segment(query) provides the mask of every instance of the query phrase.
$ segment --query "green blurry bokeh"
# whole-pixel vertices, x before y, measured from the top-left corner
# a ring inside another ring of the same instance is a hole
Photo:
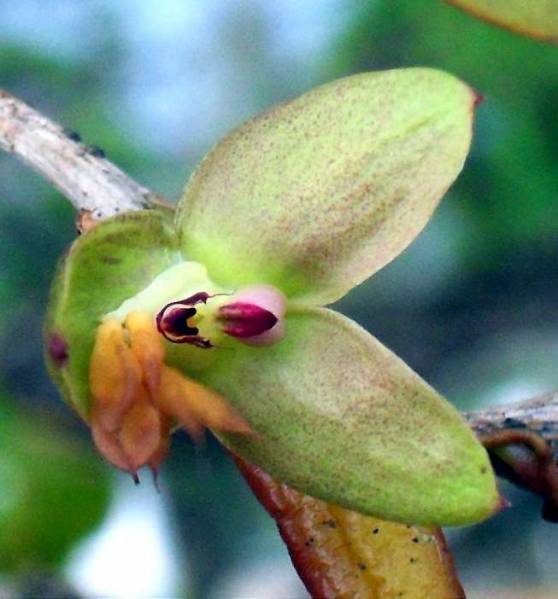
[[[101,522],[109,501],[109,480],[103,468],[91,450],[53,425],[47,413],[20,412],[3,393],[0,400],[0,574],[28,575],[40,571],[49,572],[61,566],[69,551],[83,535],[95,529]]]

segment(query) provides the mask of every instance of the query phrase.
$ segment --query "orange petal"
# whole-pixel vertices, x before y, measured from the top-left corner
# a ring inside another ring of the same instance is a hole
[[[226,402],[220,395],[198,383],[188,379],[175,369],[164,366],[162,372],[161,385],[157,397],[157,401],[162,411],[177,418],[188,430],[193,422],[198,422],[207,427],[220,431],[249,435],[254,434],[248,422],[231,407]]]
[[[174,370],[164,366],[162,373],[162,381],[158,392],[155,397],[155,401],[161,412],[170,417],[176,418],[180,421],[180,425],[184,428],[192,440],[197,443],[201,442],[204,435],[204,426],[188,408],[188,406],[179,400],[181,389],[177,381],[174,380],[174,372],[178,377],[182,376]],[[177,401],[181,403],[178,407],[174,405]],[[172,374],[166,373],[167,370],[173,370]]]
[[[141,368],[136,358],[125,342],[123,328],[117,320],[110,320],[101,324],[98,329],[90,364],[90,384],[93,397],[92,412],[99,426],[106,431],[115,431],[119,429],[125,412],[129,409],[135,398],[140,393],[141,381]]]
[[[134,472],[132,465],[122,447],[117,433],[108,431],[99,426],[95,419],[96,418],[92,418],[91,423],[92,436],[95,444],[98,450],[105,459],[113,465],[118,468],[133,474]]]
[[[149,314],[140,312],[133,312],[128,315],[125,323],[130,335],[130,342],[132,351],[142,367],[144,381],[153,397],[160,386],[161,370],[165,356],[165,352],[161,337],[157,330],[155,321]]]
[[[134,471],[149,463],[153,456],[159,449],[161,443],[162,433],[160,416],[158,410],[146,399],[136,402],[125,415],[119,435],[120,444],[126,456]]]

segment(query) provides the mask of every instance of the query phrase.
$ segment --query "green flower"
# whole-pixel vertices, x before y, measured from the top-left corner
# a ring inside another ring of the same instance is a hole
[[[175,215],[154,210],[110,218],[74,243],[54,285],[47,327],[47,360],[69,403],[91,424],[97,448],[114,464],[133,473],[146,464],[156,470],[166,453],[170,428],[177,422],[196,438],[207,425],[227,447],[302,492],[365,513],[406,522],[457,525],[487,518],[501,505],[487,455],[454,408],[370,334],[345,317],[322,306],[336,301],[399,254],[425,226],[435,207],[461,169],[470,144],[475,93],[455,78],[437,71],[418,68],[357,75],[318,88],[251,121],[229,135],[208,154],[190,180]]]

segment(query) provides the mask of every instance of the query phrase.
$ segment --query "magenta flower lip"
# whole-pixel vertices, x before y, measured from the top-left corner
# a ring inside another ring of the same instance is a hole
[[[219,310],[218,319],[224,323],[223,330],[228,335],[240,338],[248,338],[257,336],[271,329],[278,322],[278,318],[273,313],[266,309],[254,304],[246,302],[236,302],[222,306]]]

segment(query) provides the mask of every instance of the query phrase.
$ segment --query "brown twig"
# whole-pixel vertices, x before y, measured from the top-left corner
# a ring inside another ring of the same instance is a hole
[[[389,522],[350,511],[303,494],[275,480],[261,469],[233,455],[236,464],[257,498],[274,520],[287,547],[294,566],[312,597],[319,599],[379,599],[385,597],[406,597],[410,599],[465,599],[465,594],[458,578],[441,529],[434,527],[421,527]]]
[[[99,148],[87,146],[81,142],[78,135],[62,128],[20,100],[0,89],[0,149],[15,155],[59,189],[72,203],[78,212],[89,214],[96,220],[101,220],[117,213],[146,208],[159,201],[158,196],[132,179],[112,163],[104,158],[104,154]]]
[[[541,396],[528,400],[465,414],[467,420],[491,454],[496,472],[515,483],[525,487],[544,497],[543,518],[558,523],[558,393],[548,393]]]
[[[464,414],[466,420],[479,436],[483,436],[507,429],[521,429],[530,431],[538,435],[548,443],[553,449],[556,458],[558,455],[558,392],[551,392],[523,401],[506,404]]]

